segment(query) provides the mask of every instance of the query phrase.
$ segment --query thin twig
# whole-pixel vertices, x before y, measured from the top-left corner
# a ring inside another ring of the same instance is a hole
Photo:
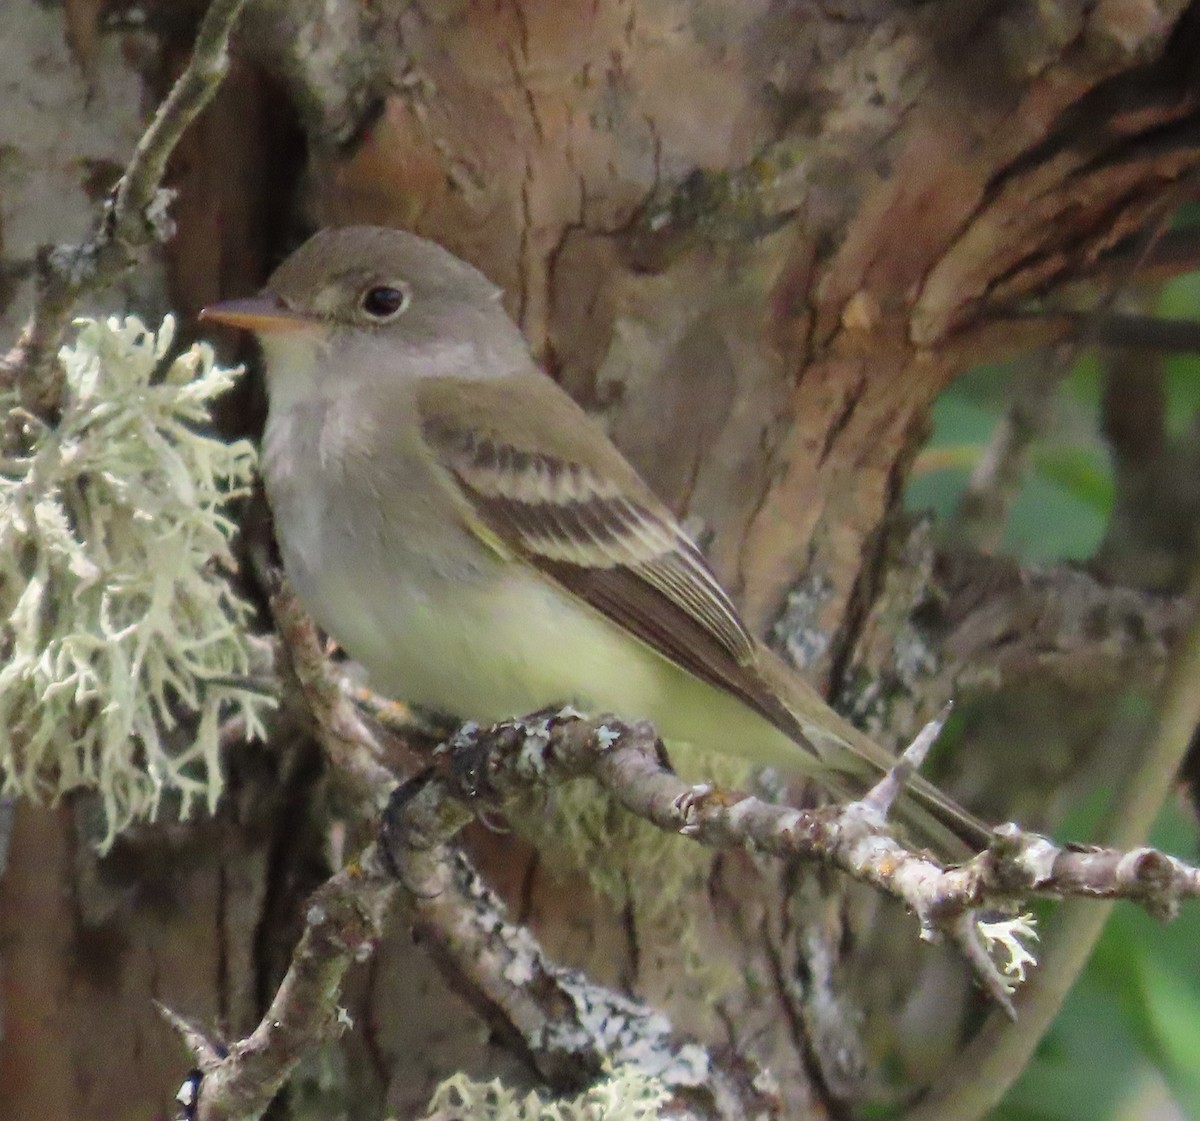
[[[1084,313],[1071,313],[1062,319],[1065,330],[1056,345],[1043,347],[1043,360],[1016,381],[1011,399],[969,481],[954,517],[964,537],[988,553],[998,548],[1027,471],[1032,445],[1044,432],[1053,415],[1051,407],[1058,390],[1085,349],[1122,335],[1112,327],[1118,303],[1130,287],[1138,270],[1160,241],[1172,214],[1195,179],[1194,173],[1170,190],[1158,205],[1159,217],[1136,235],[1136,245],[1096,303]]]
[[[985,554],[993,554],[1000,546],[1009,522],[1012,507],[1024,483],[1033,446],[1053,425],[1054,415],[1053,403],[1061,381],[1071,369],[1051,352],[1043,352],[1039,368],[1023,371],[1014,378],[1008,402],[972,471],[949,524],[950,531]]]
[[[202,1077],[189,1108],[196,1121],[253,1121],[261,1117],[306,1051],[321,1041],[335,1037],[351,1024],[338,1002],[343,978],[350,965],[370,954],[382,935],[385,916],[396,886],[374,865],[372,848],[361,860],[336,874],[314,894],[307,905],[306,924],[288,970],[267,1011],[252,1034],[227,1046],[212,1041],[174,1013],[164,1010],[191,1049]]]
[[[1125,275],[1132,260],[1136,265],[1139,280],[1144,283],[1159,283],[1197,270],[1200,266],[1200,230],[1193,225],[1164,231],[1147,252],[1141,234],[1132,234],[1099,256],[1092,265],[1086,266],[1081,278],[1087,281],[1101,280],[1112,275]]]
[[[1085,311],[997,304],[989,307],[971,329],[945,340],[941,355],[949,368],[964,369],[1004,359],[1026,351],[1056,349],[1069,370],[1078,354],[1091,345],[1119,346],[1143,338],[1149,330],[1120,322],[1121,317],[1113,314],[1114,304],[1135,279],[1145,285],[1191,271],[1200,237],[1195,230],[1168,231],[1167,224],[1180,205],[1194,194],[1200,173],[1194,170],[1181,177],[1153,207],[1157,217],[1104,255],[1087,274],[1085,291],[1090,299],[1098,280],[1106,284],[1098,300]],[[1070,285],[1063,284],[1057,298],[1071,299]],[[1157,332],[1160,339],[1171,333],[1170,328]],[[1106,327],[1107,321],[1114,321],[1111,330]]]
[[[913,776],[919,771],[932,747],[941,733],[952,709],[952,703],[947,703],[933,720],[926,724],[901,755],[896,763],[860,801],[862,805],[876,814],[881,822],[887,820],[895,803]]]
[[[1192,319],[1171,318],[1128,312],[1114,312],[1097,321],[1094,311],[1081,312],[1068,310],[1019,308],[1009,311],[993,308],[979,328],[988,334],[999,331],[1010,340],[1008,354],[1027,350],[1069,346],[1074,350],[1089,345],[1118,350],[1167,354],[1200,354],[1200,323]],[[1149,278],[1138,276],[1140,284],[1150,283]]]
[[[56,358],[80,298],[110,284],[150,245],[167,241],[174,229],[166,211],[172,195],[160,187],[169,157],[187,126],[210,101],[228,68],[228,42],[245,0],[212,0],[201,22],[190,61],[143,134],[123,174],[107,202],[91,239],[81,245],[60,245],[49,251],[42,260],[33,315],[16,347],[0,363],[0,383],[17,384],[23,405],[39,417],[53,417],[61,406],[62,376]]]
[[[953,1067],[918,1106],[905,1115],[903,1121],[977,1121],[992,1110],[1025,1067],[1087,961],[1111,911],[1111,903],[1088,904],[1076,899],[1063,907],[1040,966],[1018,997],[1019,1022],[1015,1025],[993,1016],[956,1060]],[[1115,846],[1132,850],[1115,861],[1137,876],[1136,864],[1153,850],[1139,849],[1171,787],[1200,718],[1200,615],[1196,615],[1176,654],[1165,686],[1157,731],[1146,752],[1134,754],[1140,761],[1108,833]],[[1071,854],[1080,872],[1096,853]],[[1162,909],[1168,914],[1177,896],[1169,889],[1161,898]],[[1197,872],[1179,867],[1194,880]],[[1177,869],[1163,869],[1169,880]],[[1163,857],[1156,853],[1151,859],[1152,866]],[[1151,881],[1158,874],[1151,866]]]
[[[1200,871],[1152,849],[1072,851],[1010,825],[997,830],[993,846],[962,866],[945,868],[924,853],[909,849],[891,834],[880,808],[912,766],[911,758],[900,759],[895,770],[861,800],[844,806],[805,811],[706,785],[688,786],[665,765],[654,729],[646,723],[627,725],[610,718],[583,720],[572,714],[555,718],[509,722],[486,730],[466,725],[442,755],[436,774],[422,779],[421,796],[441,806],[441,828],[457,828],[449,803],[493,806],[530,787],[588,775],[605,787],[625,808],[662,829],[682,833],[712,847],[741,847],[781,857],[821,861],[904,902],[919,920],[923,939],[949,937],[960,945],[984,988],[1008,1011],[1011,984],[981,947],[973,915],[983,909],[1015,914],[1031,898],[1130,898],[1158,916],[1172,914],[1180,899],[1200,896]]]

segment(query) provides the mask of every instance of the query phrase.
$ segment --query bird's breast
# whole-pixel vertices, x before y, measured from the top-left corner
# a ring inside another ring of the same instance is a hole
[[[728,735],[741,742],[781,740],[784,750],[797,750],[736,699],[702,684],[523,563],[496,555],[468,530],[439,467],[406,432],[383,432],[359,404],[357,415],[341,414],[336,404],[298,407],[270,417],[264,441],[263,466],[285,568],[300,597],[317,622],[366,668],[373,688],[397,698],[467,718],[490,721],[528,713],[551,704],[573,702],[586,709],[654,720],[671,739],[704,744],[715,734],[719,745]]]
[[[342,408],[337,401],[299,405],[269,418],[263,446],[263,471],[286,573],[313,618],[367,669],[376,688],[434,707],[448,707],[455,691],[444,679],[478,670],[470,604],[502,578],[507,565],[484,547],[466,528],[435,462],[422,449],[415,431],[386,431],[371,410]]]

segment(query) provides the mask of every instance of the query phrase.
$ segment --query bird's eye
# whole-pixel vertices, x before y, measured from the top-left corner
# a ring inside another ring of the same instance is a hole
[[[409,300],[408,291],[399,287],[387,285],[372,286],[364,292],[361,299],[361,308],[370,317],[377,320],[387,320],[396,316],[407,307]]]

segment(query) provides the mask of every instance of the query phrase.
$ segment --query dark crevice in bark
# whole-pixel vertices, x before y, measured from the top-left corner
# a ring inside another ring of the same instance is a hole
[[[324,857],[323,826],[327,809],[322,803],[324,761],[315,744],[306,736],[281,749],[274,760],[285,772],[276,776],[281,785],[272,796],[278,810],[267,819],[271,829],[265,864],[265,877],[260,910],[253,937],[253,961],[256,1009],[260,1015],[270,1004],[300,930],[299,909],[304,898],[330,874]]]
[[[1062,112],[1048,130],[1045,138],[996,171],[989,180],[985,194],[985,205],[993,199],[1009,181],[1021,178],[1067,151],[1082,151],[1089,145],[1101,148],[1108,137],[1120,141],[1119,132],[1110,126],[1122,117],[1132,117],[1149,110],[1169,111],[1172,104],[1194,100],[1196,96],[1196,69],[1200,54],[1200,5],[1193,3],[1180,18],[1161,57],[1103,80]]]

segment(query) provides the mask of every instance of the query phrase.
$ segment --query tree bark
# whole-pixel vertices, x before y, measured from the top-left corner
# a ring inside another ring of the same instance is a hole
[[[109,298],[149,315],[251,291],[304,230],[327,224],[374,223],[412,228],[471,260],[495,280],[546,369],[606,425],[614,440],[693,532],[757,632],[770,636],[787,607],[787,648],[834,699],[854,708],[856,683],[892,670],[899,627],[885,594],[908,532],[900,501],[936,395],[969,365],[1054,341],[1052,328],[1020,314],[1070,294],[1098,299],[1108,281],[1082,279],[1134,268],[1174,209],[1197,192],[1200,7],[1177,0],[736,2],[729,0],[429,0],[425,3],[261,0],[246,11],[231,77],[173,157],[178,232],[162,265]],[[84,802],[20,807],[0,891],[4,1032],[0,1053],[0,1119],[166,1116],[186,1062],[151,999],[231,1034],[255,1022],[282,971],[304,894],[318,881],[334,813],[297,729],[280,728],[273,749],[232,766],[227,803],[212,822],[146,827],[104,860],[90,852]],[[667,1007],[682,1028],[751,1051],[777,1074],[794,1116],[814,1116],[865,1089],[855,1058],[937,1019],[940,1036],[902,1055],[915,1079],[932,1076],[955,1047],[972,998],[942,979],[955,967],[921,947],[902,918],[885,929],[906,946],[885,974],[862,963],[890,935],[861,933],[881,902],[732,855],[718,859],[692,907],[710,951],[743,974],[720,1002],[686,977],[662,933],[546,864],[525,841],[476,831],[472,846],[490,880],[557,957]],[[184,57],[194,11],[162,0],[137,27],[76,0],[59,12],[16,0],[4,49],[18,60],[8,118],[57,98],[56,123],[13,130],[1,189],[7,330],[20,324],[36,247],[72,238],[136,140],[139,97],[150,105]],[[346,1001],[359,1028],[302,1071],[291,1108],[417,1117],[436,1082],[455,1071],[520,1078],[520,1064],[497,1048],[402,929],[352,978]],[[893,1028],[870,1020],[865,1048],[844,1017],[818,1010],[825,986],[839,1009],[855,998],[898,1015]],[[221,417],[229,433],[258,431],[262,396],[251,384]],[[935,698],[873,714],[879,729],[905,739]],[[833,960],[849,929],[860,938],[849,967]],[[47,192],[71,204],[50,212]]]

